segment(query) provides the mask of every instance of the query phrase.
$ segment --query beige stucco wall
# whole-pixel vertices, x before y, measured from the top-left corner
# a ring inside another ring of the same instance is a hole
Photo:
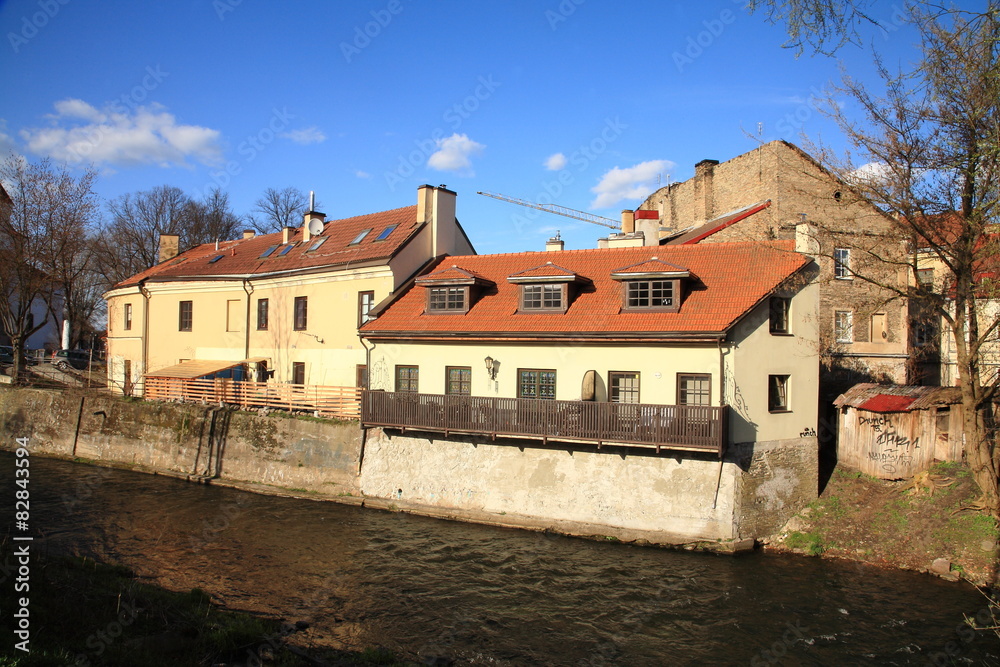
[[[528,448],[490,443],[486,440],[459,440],[383,433],[376,429],[369,434],[360,484],[363,494],[421,505],[607,527],[602,532],[619,537],[619,531],[658,533],[662,541],[734,539],[734,498],[739,467],[717,461],[616,454],[612,451],[599,452]]]

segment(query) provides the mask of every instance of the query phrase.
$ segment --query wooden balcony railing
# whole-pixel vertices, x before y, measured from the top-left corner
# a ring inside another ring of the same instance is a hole
[[[146,376],[143,397],[150,400],[215,403],[223,403],[246,409],[266,408],[280,410],[312,412],[324,417],[332,417],[344,419],[358,419],[361,390],[353,387],[287,384],[288,383],[238,381],[227,379],[183,379]]]
[[[361,422],[364,427],[374,426],[451,433],[481,434],[551,440],[624,445],[659,449],[675,449],[713,452],[721,457],[725,449],[727,428],[727,408],[694,406],[567,401],[364,391],[362,395]]]

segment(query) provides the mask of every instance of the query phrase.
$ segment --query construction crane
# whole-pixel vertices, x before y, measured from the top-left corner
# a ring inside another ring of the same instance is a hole
[[[573,218],[600,225],[616,230],[620,230],[621,226],[620,222],[615,220],[562,206],[553,204],[541,204],[499,194],[488,192],[476,192],[478,194],[494,198],[500,200],[568,217]]]

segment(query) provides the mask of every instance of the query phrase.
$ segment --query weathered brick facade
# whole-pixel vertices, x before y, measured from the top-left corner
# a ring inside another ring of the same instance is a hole
[[[769,201],[770,206],[703,239],[699,243],[795,238],[797,224],[807,221],[817,243],[812,249],[820,269],[821,403],[827,403],[851,385],[864,381],[906,383],[909,352],[909,323],[906,301],[858,276],[835,276],[834,248],[850,249],[850,265],[858,273],[884,284],[905,285],[909,276],[905,269],[888,269],[885,263],[872,260],[875,256],[905,258],[907,242],[896,233],[892,221],[874,207],[857,199],[852,190],[795,145],[776,140],[723,163],[705,159],[696,165],[694,178],[667,186],[650,195],[639,209],[659,211],[661,227],[676,231],[709,222],[737,210]],[[837,342],[835,334],[836,311],[851,313],[851,342]]]

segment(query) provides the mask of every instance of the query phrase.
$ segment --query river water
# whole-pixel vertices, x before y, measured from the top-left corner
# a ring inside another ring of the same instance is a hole
[[[444,521],[323,502],[264,496],[167,478],[47,459],[31,457],[31,525],[44,535],[34,549],[83,554],[126,565],[172,590],[203,589],[222,605],[312,623],[304,638],[319,645],[358,649],[379,645],[419,664],[431,657],[447,657],[459,665],[786,665],[929,664],[951,649],[959,664],[1000,665],[1000,644],[995,636],[960,633],[963,614],[974,615],[984,607],[982,596],[971,587],[913,573],[886,571],[850,563],[760,553],[735,557],[636,547]],[[13,456],[0,452],[0,494],[13,500]]]

